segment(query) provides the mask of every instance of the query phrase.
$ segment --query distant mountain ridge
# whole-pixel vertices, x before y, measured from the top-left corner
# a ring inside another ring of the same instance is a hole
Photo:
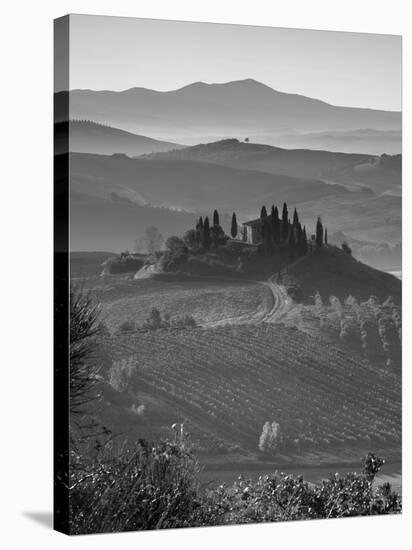
[[[134,88],[118,92],[111,91],[75,90],[70,91],[70,118],[87,119],[105,123],[118,128],[171,141],[179,141],[180,136],[229,135],[240,135],[287,132],[294,130],[306,132],[331,132],[369,128],[377,130],[401,130],[401,113],[360,108],[334,106],[320,100],[306,97],[302,95],[280,92],[252,79],[246,79],[219,84],[194,83],[177,90],[161,92],[144,88]],[[55,95],[56,113],[60,112],[67,92],[60,92]]]

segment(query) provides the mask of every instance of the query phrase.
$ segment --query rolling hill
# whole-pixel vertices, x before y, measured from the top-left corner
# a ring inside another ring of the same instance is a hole
[[[313,221],[317,215],[321,214],[323,222],[329,229],[331,233],[342,231],[351,239],[367,241],[374,243],[386,243],[395,245],[402,240],[402,200],[400,196],[389,195],[375,196],[367,194],[350,193],[346,196],[327,196],[317,200],[313,200],[299,204],[299,212],[301,220],[313,231]]]
[[[374,243],[398,244],[401,239],[401,197],[392,194],[376,196],[362,184],[358,187],[351,182],[350,187],[358,190],[350,192],[343,185],[326,183],[316,178],[308,179],[225,165],[229,163],[244,166],[251,157],[253,165],[259,166],[259,158],[276,156],[278,149],[236,142],[233,153],[232,142],[223,142],[231,145],[228,154],[219,145],[219,154],[204,155],[202,151],[209,151],[209,145],[133,159],[123,155],[108,156],[79,153],[71,153],[71,180],[70,187],[72,207],[72,229],[79,236],[73,241],[79,244],[77,250],[110,249],[116,252],[133,245],[134,239],[149,225],[157,225],[165,237],[174,234],[180,235],[193,225],[194,216],[208,214],[218,205],[225,230],[229,231],[230,215],[235,210],[240,221],[256,217],[263,203],[269,206],[273,203],[281,205],[283,201],[298,207],[301,220],[312,232],[315,219],[320,213],[331,232],[342,231],[348,236]],[[294,173],[303,174],[307,153],[313,162],[308,162],[308,176],[320,173],[323,157],[333,164],[328,152],[314,152],[314,157],[304,151],[298,153],[301,159],[294,164],[292,155],[287,162],[282,160],[284,150],[280,150],[280,164],[272,160],[272,170],[277,167],[286,171],[290,165]],[[358,161],[357,156],[337,155],[338,162],[347,178],[354,172],[353,163]],[[377,162],[389,165],[388,170],[396,172],[396,157],[378,157]],[[63,165],[64,155],[56,156],[56,174]],[[375,165],[374,172],[383,174],[383,170]],[[235,154],[245,149],[247,161],[243,160],[243,153]],[[88,246],[80,242],[87,236]],[[187,154],[191,159],[178,158]],[[216,162],[204,161],[205,157]],[[376,161],[367,158],[369,164]],[[344,167],[348,159],[349,167]],[[216,144],[211,144],[212,151]]]
[[[264,203],[271,203],[277,200],[287,201],[294,204],[307,200],[313,200],[330,195],[345,195],[349,192],[341,185],[329,185],[317,179],[305,179],[223,166],[216,164],[186,160],[161,160],[131,159],[125,156],[109,156],[72,153],[70,157],[71,175],[71,192],[91,198],[110,200],[113,195],[141,205],[148,205],[197,212],[207,211],[216,207],[217,200],[222,212],[236,210],[240,216],[255,215]]]
[[[66,153],[66,137],[68,129],[70,134],[70,152],[76,152],[91,153],[109,155],[116,153],[123,153],[132,156],[141,155],[147,153],[167,151],[179,148],[183,146],[173,143],[160,141],[144,136],[138,135],[105,125],[85,120],[73,120],[69,122],[62,122],[55,124],[55,154],[59,154]]]
[[[161,92],[144,88],[132,88],[121,92],[85,90],[71,90],[70,95],[70,118],[92,120],[129,131],[171,141],[184,141],[188,136],[198,141],[208,134],[225,137],[236,135],[289,133],[293,131],[310,132],[328,132],[369,128],[376,130],[401,130],[401,113],[395,112],[333,106],[322,101],[295,94],[282,93],[252,79],[246,79],[222,84],[209,84],[197,82],[176,90]],[[65,92],[59,92],[55,98],[57,114],[62,111],[61,105],[65,100]]]
[[[318,291],[324,300],[328,301],[330,296],[336,296],[343,301],[350,295],[354,296],[357,300],[368,300],[372,294],[381,300],[386,300],[391,295],[397,304],[401,304],[401,281],[391,274],[380,271],[362,263],[335,246],[327,246],[311,255],[307,256],[301,261],[292,266],[288,270],[285,282],[297,283],[300,288],[305,299],[313,302],[313,296]]]
[[[400,154],[402,151],[402,134],[401,130],[382,130],[361,129],[357,130],[312,132],[274,135],[250,135],[251,141],[258,143],[263,143],[286,148],[295,149],[299,148],[325,150],[334,152],[357,153],[375,155],[379,156],[385,153],[392,155]]]
[[[221,165],[294,177],[319,179],[332,183],[344,184],[352,188],[367,186],[377,193],[388,192],[400,195],[401,185],[401,155],[391,156],[385,155],[381,157],[372,155],[358,154],[336,153],[328,151],[304,149],[290,150],[263,144],[247,143],[234,139],[228,139],[217,142],[198,145],[164,153],[149,155],[150,159],[186,160],[208,162]]]

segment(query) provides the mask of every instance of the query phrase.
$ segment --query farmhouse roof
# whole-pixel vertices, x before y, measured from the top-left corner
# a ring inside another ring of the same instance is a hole
[[[243,223],[244,226],[257,226],[261,224],[262,223],[261,218],[256,218],[258,219],[250,220],[248,221]]]

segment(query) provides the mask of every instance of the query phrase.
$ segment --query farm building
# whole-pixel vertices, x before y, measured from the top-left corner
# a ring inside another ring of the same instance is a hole
[[[261,241],[261,227],[262,223],[261,218],[257,218],[257,219],[242,223],[242,230],[241,234],[244,241],[250,244],[259,244]]]

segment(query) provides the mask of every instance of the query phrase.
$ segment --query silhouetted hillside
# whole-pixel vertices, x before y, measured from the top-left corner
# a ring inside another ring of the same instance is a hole
[[[330,245],[309,255],[288,270],[286,282],[293,282],[298,284],[305,298],[312,303],[314,294],[318,291],[324,300],[328,301],[330,296],[336,296],[342,300],[351,295],[360,300],[368,300],[370,296],[374,295],[383,301],[391,295],[397,304],[401,304],[401,281],[392,275],[375,269],[362,263],[340,249]]]
[[[55,124],[55,134],[56,154],[66,153],[66,142],[65,137],[69,129],[70,135],[70,152],[80,152],[110,155],[114,153],[122,153],[132,156],[155,152],[167,151],[179,148],[183,146],[173,143],[160,141],[144,136],[138,135],[105,125],[96,123],[88,120],[73,120],[69,122],[62,122]]]

